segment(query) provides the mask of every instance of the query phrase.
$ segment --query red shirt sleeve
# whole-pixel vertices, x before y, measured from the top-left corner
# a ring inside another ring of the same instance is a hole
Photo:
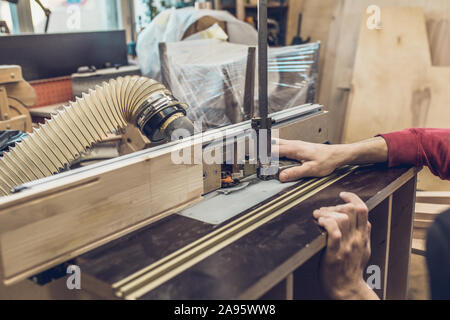
[[[434,174],[445,180],[450,180],[450,129],[430,129],[414,128],[380,135],[385,139],[388,146],[388,157],[389,167],[404,165],[413,165],[418,167],[427,166],[431,171]]]

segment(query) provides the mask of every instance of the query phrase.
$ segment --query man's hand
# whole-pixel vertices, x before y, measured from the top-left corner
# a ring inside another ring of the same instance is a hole
[[[326,229],[328,233],[327,247],[321,261],[320,273],[323,286],[328,295],[334,299],[378,299],[378,297],[367,285],[363,278],[363,273],[370,257],[370,232],[371,226],[368,220],[368,209],[364,202],[357,196],[352,193],[341,192],[340,197],[347,203],[338,206],[323,208],[314,211],[313,215],[318,221],[319,225]]]
[[[284,157],[295,160],[300,161],[303,165],[283,170],[280,174],[280,181],[285,182],[294,181],[304,177],[322,177],[331,174],[340,164],[341,156],[337,150],[337,146],[311,143],[300,141],[278,139],[278,144],[273,146],[273,152],[281,157]]]
[[[283,170],[280,174],[280,181],[285,182],[294,181],[306,177],[322,177],[330,174],[338,167],[348,164],[367,164],[383,162],[387,162],[388,150],[386,142],[382,137],[378,137],[351,144],[345,144],[333,145],[317,144],[300,141],[279,139],[273,147],[273,153],[280,157],[284,157],[299,161],[303,165]]]

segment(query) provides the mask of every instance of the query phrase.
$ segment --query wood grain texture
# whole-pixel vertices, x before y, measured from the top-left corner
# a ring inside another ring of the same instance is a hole
[[[439,21],[443,19],[450,19],[450,2],[445,0],[336,0],[334,17],[335,19],[330,26],[329,40],[326,48],[326,52],[324,72],[321,82],[321,88],[319,102],[328,108],[333,121],[330,125],[330,133],[331,141],[335,143],[341,142],[342,138],[342,132],[349,93],[347,89],[342,89],[343,83],[341,79],[343,73],[352,72],[354,65],[358,41],[358,37],[362,21],[369,17],[364,13],[369,5],[377,5],[382,7],[391,6],[413,6],[423,8],[427,21]],[[436,51],[432,42],[431,52]]]
[[[406,299],[407,295],[410,267],[410,259],[412,242],[414,209],[416,189],[416,176],[400,188],[392,195],[393,199],[392,204],[392,216],[390,232],[389,256],[387,282],[385,296],[387,300],[393,300]]]
[[[429,102],[432,89],[428,85],[425,77],[431,66],[430,52],[427,43],[427,37],[424,14],[421,8],[382,8],[382,30],[369,30],[366,25],[366,21],[362,22],[352,81],[352,89],[343,134],[344,143],[359,141],[383,132],[389,132],[410,127],[414,124],[418,126],[423,126],[427,123],[426,119],[431,107]]]
[[[335,205],[341,202],[338,195],[344,188],[348,191],[355,192],[368,204],[370,211],[374,208],[370,203],[377,203],[371,199],[376,194],[382,195],[381,202],[392,192],[396,190],[395,186],[399,171],[375,178],[376,172],[373,167],[369,167],[348,176],[283,214],[205,260],[142,297],[144,299],[234,299],[238,297],[242,299],[256,299],[267,290],[305,262],[324,247],[326,239],[320,229],[311,217],[311,213],[316,207]],[[370,188],[363,184],[364,180],[371,181]],[[411,179],[410,171],[403,174]],[[388,173],[379,167],[378,175],[382,172]],[[402,247],[399,252],[409,249]]]
[[[202,165],[175,165],[171,160],[170,152],[151,156],[141,156],[120,164],[100,167],[95,172],[83,173],[71,177],[72,183],[56,181],[50,186],[38,188],[0,199],[0,220],[1,260],[3,268],[2,278],[14,281],[64,261],[133,230],[134,226],[153,221],[155,217],[163,216],[182,205],[198,199],[203,192],[203,174]]]
[[[444,192],[446,191],[438,192],[429,192],[419,191],[418,193],[417,191],[416,201],[422,203],[441,204],[446,205],[450,205],[450,192]]]
[[[432,62],[434,66],[450,66],[450,37],[448,36],[450,32],[450,20],[444,18],[439,20],[431,19],[427,20],[427,27],[430,44],[431,55],[432,57]]]
[[[382,166],[368,166],[360,169],[305,201],[194,266],[146,295],[143,299],[233,299],[239,296],[243,298],[252,299],[262,295],[294,270],[325,245],[325,237],[310,214],[317,207],[340,204],[338,195],[343,189],[359,194],[372,210],[405,183],[413,178],[415,171],[407,168],[386,169]],[[83,286],[88,291],[107,293],[106,288],[121,279],[162,258],[217,228],[207,224],[178,215],[172,215],[131,234],[85,254],[77,259],[77,263],[84,271],[84,279],[98,279]],[[284,194],[296,186],[286,187],[280,194]],[[238,219],[244,212],[231,220]],[[278,195],[266,201],[274,200]]]
[[[450,191],[450,181],[445,181],[436,176],[426,167],[424,167],[420,173],[418,175],[418,187],[420,190],[439,191]]]
[[[425,203],[417,202],[415,208],[415,218],[417,219],[428,220],[434,220],[435,217],[440,214],[448,210],[450,210],[450,205],[439,204],[429,203]]]
[[[382,30],[368,30],[363,19],[352,80],[351,90],[343,134],[343,142],[352,142],[364,139],[379,133],[394,131],[412,127],[423,127],[448,128],[450,116],[450,94],[448,90],[448,84],[450,80],[450,67],[433,67],[426,26],[426,19],[421,8],[401,7],[382,7]],[[450,190],[450,183],[442,182],[425,171],[419,177],[419,188],[426,190]]]

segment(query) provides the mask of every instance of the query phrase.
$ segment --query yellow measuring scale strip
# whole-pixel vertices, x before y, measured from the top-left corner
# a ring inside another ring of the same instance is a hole
[[[279,216],[288,210],[353,172],[358,166],[347,168],[343,174],[335,173],[329,176],[310,180],[279,197],[271,201],[218,229],[180,249],[143,269],[111,285],[116,291],[116,296],[127,299],[137,299],[150,291],[218,251],[234,242],[254,230],[273,219]]]

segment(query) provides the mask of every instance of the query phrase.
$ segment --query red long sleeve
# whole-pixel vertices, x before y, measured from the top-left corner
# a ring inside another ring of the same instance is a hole
[[[431,171],[434,174],[445,180],[450,180],[450,129],[430,129],[414,128],[380,135],[385,139],[388,146],[388,159],[390,167],[401,165],[413,165],[418,167],[427,166]]]

